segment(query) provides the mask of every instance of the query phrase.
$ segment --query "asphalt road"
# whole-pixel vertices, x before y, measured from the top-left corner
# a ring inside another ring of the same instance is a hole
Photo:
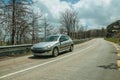
[[[7,60],[3,61],[0,61],[0,80],[120,80],[120,71],[119,71],[116,63],[120,58],[120,57],[117,57],[116,52],[116,50],[113,45],[106,41],[100,38],[96,39],[94,39],[89,41],[75,46],[74,50],[73,52],[65,53],[62,54],[57,57],[53,58],[48,56],[44,56],[38,57],[36,58],[31,55]]]

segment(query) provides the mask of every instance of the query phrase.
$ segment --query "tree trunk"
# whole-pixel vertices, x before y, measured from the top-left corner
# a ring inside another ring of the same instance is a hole
[[[15,0],[11,1],[13,2],[13,6],[12,17],[12,29],[11,40],[11,44],[14,45],[16,44],[15,39],[16,28],[15,21]]]

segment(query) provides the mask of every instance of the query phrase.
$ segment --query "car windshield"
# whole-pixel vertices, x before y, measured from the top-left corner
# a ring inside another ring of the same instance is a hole
[[[59,36],[50,36],[46,38],[45,41],[45,42],[49,42],[56,41],[58,40]]]

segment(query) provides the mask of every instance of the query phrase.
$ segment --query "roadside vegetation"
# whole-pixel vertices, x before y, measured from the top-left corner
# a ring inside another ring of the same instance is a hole
[[[78,40],[73,40],[75,46],[76,45],[82,43],[86,41],[91,40],[91,38],[87,38],[89,39],[82,39],[80,40],[76,39]]]
[[[120,44],[120,38],[105,38],[105,40],[110,41],[115,43]]]
[[[7,45],[6,42],[2,41],[0,41],[0,46],[5,45]]]
[[[107,32],[105,40],[106,40],[116,43],[120,45],[120,20],[118,20],[108,25],[106,29]]]

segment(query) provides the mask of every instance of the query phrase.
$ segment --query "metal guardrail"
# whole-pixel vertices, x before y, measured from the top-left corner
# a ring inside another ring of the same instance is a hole
[[[81,39],[73,40],[74,44],[78,44],[83,42],[93,39],[91,38],[87,38],[85,39]]]
[[[16,45],[4,46],[0,46],[0,49],[10,48],[23,47],[29,47],[33,45],[31,44],[24,44],[20,45]]]
[[[30,49],[32,45],[33,44],[24,44],[20,45],[16,45],[4,46],[0,46],[0,56],[8,56],[16,54],[23,54],[21,53],[30,51]]]
[[[25,52],[29,52],[32,45],[33,44],[23,44],[21,45],[16,45],[4,46],[0,46],[0,57],[3,56],[9,56],[17,54],[23,54]],[[85,41],[90,40],[90,38],[86,39],[83,39],[73,40],[74,44],[78,44]]]

